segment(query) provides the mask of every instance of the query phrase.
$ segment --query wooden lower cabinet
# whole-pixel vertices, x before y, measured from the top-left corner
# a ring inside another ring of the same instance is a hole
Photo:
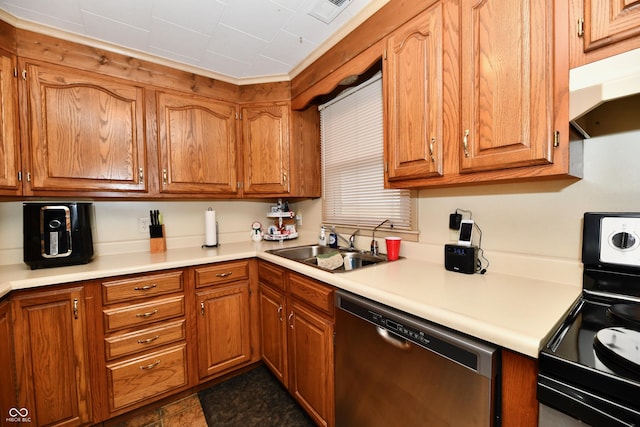
[[[317,424],[321,426],[333,426],[335,422],[333,336],[334,332],[333,289],[329,286],[293,272],[289,272],[274,265],[260,261],[258,269],[259,274],[260,326],[262,342],[262,357],[266,364]]]
[[[334,365],[334,290],[331,286],[265,261],[254,259],[219,263],[204,266],[135,275],[16,292],[0,301],[0,342],[9,344],[0,347],[0,408],[3,412],[0,425],[17,425],[4,417],[12,407],[26,415],[32,426],[75,426],[99,423],[177,394],[262,360],[318,426],[335,426]],[[502,426],[537,426],[538,406],[536,396],[537,360],[502,348]]]
[[[23,411],[27,410],[31,425],[46,426],[74,426],[88,424],[93,421],[90,396],[90,368],[87,340],[87,307],[83,285],[18,294],[13,299],[13,314],[17,380],[17,405]]]
[[[109,401],[111,409],[115,411],[137,403],[143,402],[147,399],[163,394],[168,391],[175,390],[187,385],[187,366],[186,343],[182,342],[178,345],[115,363],[107,366],[107,371],[109,390]]]
[[[15,417],[15,411],[11,411],[12,408],[23,409],[17,405],[16,394],[16,389],[14,355],[14,351],[12,327],[11,304],[8,299],[0,302],[0,344],[0,377],[0,426],[10,425],[7,417],[11,418]]]
[[[104,349],[100,363],[102,373],[99,377],[106,382],[104,399],[107,403],[102,405],[102,418],[109,418],[145,405],[183,390],[189,387],[187,339],[188,334],[185,289],[185,275],[182,269],[106,279],[100,282],[102,298],[102,322],[98,325],[104,332],[104,339],[100,346]]]
[[[259,289],[260,323],[260,328],[262,355],[262,359],[276,377],[284,384],[288,384],[289,377],[288,372],[287,349],[287,326],[284,320],[285,314],[285,296],[283,292],[273,290],[269,286],[261,285]]]
[[[196,328],[194,347],[197,366],[197,382],[204,382],[260,359],[258,353],[253,351],[252,316],[251,317],[252,296],[250,274],[250,260],[241,260],[198,267],[194,269],[195,293],[194,311],[196,318],[195,324]]]
[[[290,371],[289,391],[318,424],[324,426],[333,426],[334,410],[334,386],[333,319],[326,316],[320,315],[294,299],[290,304],[288,319],[289,330],[288,351]]]
[[[220,286],[212,286],[196,293],[196,297],[198,301],[199,311],[196,324],[197,329],[198,365],[199,378],[203,380],[216,374],[233,369],[250,361],[252,355],[251,344],[249,296],[249,284],[246,279],[238,283]]]
[[[537,360],[503,348],[501,352],[502,364],[502,427],[538,427],[538,420],[537,381],[538,365]]]

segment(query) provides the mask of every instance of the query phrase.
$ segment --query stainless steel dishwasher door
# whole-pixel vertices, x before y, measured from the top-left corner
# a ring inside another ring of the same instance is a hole
[[[339,290],[337,296],[335,355],[336,427],[443,426],[499,426],[499,409],[494,397],[497,381],[497,348],[455,333],[384,306]]]

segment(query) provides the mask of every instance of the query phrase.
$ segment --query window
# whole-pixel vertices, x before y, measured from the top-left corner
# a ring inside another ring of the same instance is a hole
[[[382,85],[381,74],[377,73],[374,77],[358,86],[346,90],[331,101],[320,106],[321,126],[321,144],[323,191],[323,222],[331,225],[361,228],[373,228],[385,219],[389,218],[394,225],[394,231],[412,231],[415,227],[415,203],[409,190],[384,189],[383,142],[384,144]]]

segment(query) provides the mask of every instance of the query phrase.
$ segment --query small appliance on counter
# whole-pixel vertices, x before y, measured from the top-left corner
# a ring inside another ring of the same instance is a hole
[[[91,220],[93,213],[92,203],[51,203],[23,203],[23,240],[24,262],[33,269],[51,267],[64,266],[88,263],[94,255],[93,246]]]

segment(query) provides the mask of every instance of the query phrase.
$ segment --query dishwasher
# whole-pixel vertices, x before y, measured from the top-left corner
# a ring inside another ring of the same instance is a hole
[[[339,289],[336,293],[335,377],[336,427],[415,426],[500,426],[500,399],[499,352],[497,347],[384,305]]]

